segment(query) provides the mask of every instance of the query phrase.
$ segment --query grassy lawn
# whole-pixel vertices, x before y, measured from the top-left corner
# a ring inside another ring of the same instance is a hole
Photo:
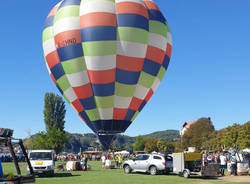
[[[146,174],[133,173],[127,175],[123,173],[123,170],[113,169],[115,170],[101,169],[101,162],[88,162],[91,166],[91,170],[85,172],[81,171],[71,172],[56,172],[55,177],[47,178],[36,178],[36,183],[41,184],[75,184],[79,183],[90,184],[136,184],[167,184],[165,183],[172,184],[184,184],[188,183],[193,184],[233,184],[233,182],[225,182],[218,179],[202,179],[198,177],[195,177],[187,179],[174,175],[161,175],[153,176]],[[14,163],[3,163],[4,173],[15,172]],[[20,163],[22,173],[26,174],[26,167]],[[240,184],[249,184],[249,182],[244,182]]]

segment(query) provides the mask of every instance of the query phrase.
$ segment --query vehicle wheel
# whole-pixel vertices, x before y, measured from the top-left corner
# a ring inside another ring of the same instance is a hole
[[[155,166],[151,166],[149,170],[151,175],[156,175],[157,173],[157,168]]]
[[[131,169],[129,165],[125,165],[124,168],[124,173],[127,174],[131,173]]]
[[[189,173],[186,171],[184,171],[183,174],[184,178],[189,178]]]

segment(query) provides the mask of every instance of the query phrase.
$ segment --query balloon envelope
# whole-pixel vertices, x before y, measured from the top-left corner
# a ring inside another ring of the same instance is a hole
[[[43,32],[43,46],[46,63],[49,73],[55,84],[65,98],[72,106],[83,120],[98,136],[102,145],[107,148],[112,141],[113,135],[117,133],[121,133],[125,131],[147,103],[158,87],[163,78],[168,67],[171,55],[172,46],[171,35],[166,20],[154,2],[149,0],[63,0],[54,7],[47,18]]]

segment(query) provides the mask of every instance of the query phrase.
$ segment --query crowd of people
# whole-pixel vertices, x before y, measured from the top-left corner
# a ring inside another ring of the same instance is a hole
[[[224,177],[225,173],[225,169],[227,169],[230,174],[233,175],[237,175],[237,163],[242,162],[248,162],[250,165],[250,155],[249,153],[243,154],[244,153],[228,152],[218,152],[217,151],[213,152],[203,153],[202,158],[202,164],[204,165],[216,163],[214,164],[220,164],[221,168],[221,173]]]

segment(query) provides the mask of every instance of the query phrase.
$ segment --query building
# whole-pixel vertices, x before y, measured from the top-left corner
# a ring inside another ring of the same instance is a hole
[[[180,135],[183,136],[186,130],[190,128],[190,126],[196,123],[197,121],[198,120],[190,122],[185,122],[182,127],[181,132],[180,130]]]

